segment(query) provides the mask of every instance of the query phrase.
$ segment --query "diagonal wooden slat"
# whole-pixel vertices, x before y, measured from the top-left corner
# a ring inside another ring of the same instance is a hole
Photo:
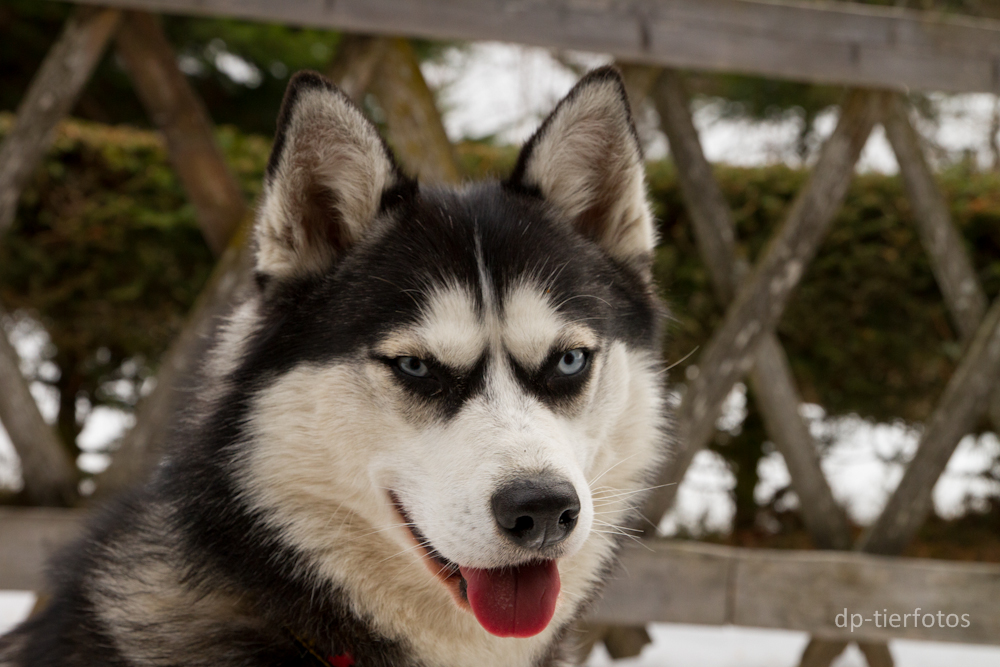
[[[925,427],[915,455],[907,467],[903,477],[878,519],[863,536],[858,549],[871,553],[891,555],[901,553],[917,532],[931,510],[933,489],[962,437],[971,432],[985,409],[987,400],[1000,372],[1000,296],[994,302],[972,340],[962,361],[947,385],[938,405]]]
[[[191,398],[199,367],[214,339],[217,329],[244,291],[251,287],[254,256],[252,245],[245,240],[249,234],[249,221],[237,232],[216,264],[207,284],[195,303],[181,331],[161,358],[156,377],[156,387],[138,406],[135,425],[126,435],[107,469],[97,477],[96,497],[106,497],[127,487],[141,482],[158,459],[165,442],[178,418],[178,407]]]
[[[964,334],[972,327],[978,325],[962,360],[948,384],[920,439],[917,452],[879,518],[866,532],[858,546],[859,550],[884,554],[899,554],[913,538],[931,510],[933,489],[962,437],[972,430],[993,396],[997,397],[997,378],[1000,374],[1000,296],[986,314],[976,321],[980,303],[986,302],[960,237],[952,224],[943,198],[926,163],[919,137],[909,122],[907,106],[899,96],[886,101],[885,127],[898,159],[908,193],[915,207],[922,238],[946,301],[960,331]]]
[[[177,65],[177,57],[162,30],[156,16],[142,12],[125,12],[121,31],[117,35],[117,52],[129,73],[132,84],[150,117],[159,128],[165,139],[171,163],[196,211],[198,222],[203,235],[214,254],[219,255],[223,252],[229,239],[248,213],[248,207],[239,185],[227,164],[213,133],[213,125],[204,106]]]
[[[988,306],[987,298],[976,276],[973,265],[960,234],[953,225],[946,201],[928,165],[920,136],[910,122],[908,104],[902,95],[893,95],[887,101],[883,123],[890,143],[896,155],[908,197],[912,205],[921,241],[930,259],[932,268],[960,337],[967,342],[974,334]],[[995,427],[1000,428],[1000,385],[994,390],[989,406],[989,415]]]
[[[819,548],[845,549],[850,547],[851,539],[846,516],[837,503],[819,465],[815,444],[797,410],[802,402],[797,393],[786,356],[775,334],[769,330],[762,337],[754,353],[750,381],[768,433],[785,459],[790,471],[793,487],[801,501],[800,506],[804,522]],[[735,257],[735,228],[730,211],[702,150],[690,113],[690,104],[679,73],[664,69],[653,91],[653,100],[668,138],[685,202],[691,216],[697,244],[708,268],[720,300],[727,305],[750,268]],[[656,517],[649,517],[654,524]]]
[[[972,263],[964,247],[964,242],[952,223],[947,204],[936,183],[924,156],[920,138],[908,119],[909,106],[901,95],[892,95],[887,98],[883,120],[887,137],[896,155],[906,191],[914,212],[914,217],[921,241],[931,260],[931,266],[961,338],[968,340],[973,336],[988,306],[987,298],[976,278]]]
[[[329,79],[337,83],[341,90],[356,103],[360,105],[375,76],[389,44],[388,38],[354,34],[343,34],[341,38],[334,58],[326,72]]]
[[[8,341],[1,324],[7,315],[0,305],[0,422],[7,432],[20,460],[26,500],[33,504],[45,506],[72,505],[76,499],[77,472],[54,430],[44,420],[20,371],[20,359],[16,351]]]
[[[0,148],[0,232],[4,231],[12,224],[21,192],[50,145],[58,122],[68,114],[100,59],[108,42],[117,29],[121,19],[121,11],[84,7],[77,10],[66,23],[62,33],[48,53],[17,110],[16,122]]]
[[[47,55],[18,108],[15,124],[0,147],[0,234],[6,231],[14,221],[20,194],[51,143],[58,122],[69,112],[97,64],[121,19],[120,11],[79,8],[71,17]],[[0,330],[0,375],[3,389],[0,393],[0,417],[21,460],[26,494],[29,500],[42,504],[71,504],[76,498],[76,469],[55,433],[44,421],[20,372],[18,355]]]
[[[673,502],[677,487],[695,455],[709,440],[725,399],[734,384],[751,369],[756,348],[763,336],[773,330],[793,290],[816,251],[845,196],[859,155],[878,117],[883,93],[855,89],[846,96],[837,128],[825,144],[807,185],[794,202],[784,223],[768,245],[753,271],[729,308],[722,323],[701,355],[698,376],[690,382],[677,413],[679,449],[661,472],[657,484],[664,485],[651,496],[645,508],[646,517],[661,517]]]
[[[818,461],[815,444],[796,408],[803,403],[797,393],[785,353],[773,331],[762,337],[754,356],[754,365],[750,372],[750,383],[768,433],[788,465],[793,487],[800,499],[800,511],[807,528],[819,548],[848,549],[852,542],[846,516],[835,500]],[[690,213],[699,250],[709,269],[715,290],[723,304],[727,304],[750,269],[746,263],[735,258],[735,227],[730,212],[702,150],[690,112],[690,103],[679,73],[664,69],[657,82],[653,98],[663,129],[667,135],[686,206]],[[828,657],[831,661],[844,649],[817,639],[803,655],[801,667],[819,667]],[[654,517],[650,525],[659,521]]]
[[[371,90],[385,114],[388,140],[405,171],[423,182],[439,184],[458,184],[461,179],[453,148],[447,136],[431,90],[422,75],[417,57],[409,40],[404,38],[391,38],[388,43],[377,73],[371,83]]]

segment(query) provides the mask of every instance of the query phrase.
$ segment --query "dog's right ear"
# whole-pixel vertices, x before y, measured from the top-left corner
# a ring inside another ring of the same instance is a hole
[[[319,273],[329,269],[363,235],[384,205],[397,198],[411,196],[416,188],[416,183],[403,175],[376,128],[350,99],[325,78],[315,72],[301,72],[292,77],[285,94],[271,155],[268,163],[256,227],[258,275],[265,279],[283,279]]]

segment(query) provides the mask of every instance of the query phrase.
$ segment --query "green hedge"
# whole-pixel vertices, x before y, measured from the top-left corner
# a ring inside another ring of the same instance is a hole
[[[69,121],[61,127],[55,145],[23,196],[16,223],[0,242],[0,298],[8,309],[25,311],[40,321],[51,334],[60,390],[96,404],[132,403],[120,380],[133,387],[150,373],[209,274],[212,262],[180,185],[155,133]],[[913,224],[912,213],[898,178],[872,174],[856,178],[829,235],[795,295],[778,328],[805,399],[822,405],[832,414],[854,413],[880,420],[923,420],[930,412],[961,352]],[[656,259],[656,274],[672,312],[666,357],[677,361],[705,342],[723,314],[711,291],[707,271],[699,260],[671,163],[651,163],[648,173],[662,240]],[[806,173],[781,166],[751,169],[720,166],[716,173],[734,213],[742,255],[756,258],[805,180]],[[1000,290],[1000,175],[954,170],[941,177],[955,219],[973,255],[975,267],[991,298]],[[250,200],[257,195],[270,142],[222,128],[218,137]],[[517,151],[474,144],[459,147],[462,164],[471,178],[508,171]],[[697,352],[673,372],[681,379],[686,363],[697,363]],[[72,439],[71,418],[62,421],[63,436]],[[9,131],[10,116],[1,116],[0,135]]]

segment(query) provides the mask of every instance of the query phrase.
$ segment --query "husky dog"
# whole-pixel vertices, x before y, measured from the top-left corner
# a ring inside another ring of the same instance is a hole
[[[632,520],[664,443],[658,304],[650,276],[655,227],[645,193],[644,166],[621,79],[613,68],[602,68],[580,81],[524,147],[509,179],[454,188],[423,187],[402,173],[375,128],[339,90],[314,72],[294,76],[285,95],[256,224],[256,285],[221,333],[196,405],[149,484],[109,509],[57,563],[48,606],[0,642],[0,666],[343,666],[511,667],[567,664],[572,626],[606,578],[625,525]]]

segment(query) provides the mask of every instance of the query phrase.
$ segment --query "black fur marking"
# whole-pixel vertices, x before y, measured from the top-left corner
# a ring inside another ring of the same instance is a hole
[[[395,358],[380,358],[390,369],[397,381],[412,393],[428,402],[431,406],[439,409],[443,418],[447,419],[458,413],[464,403],[481,392],[485,384],[487,358],[484,354],[470,371],[466,372],[451,368],[435,359],[429,358],[423,359],[430,371],[427,377],[416,377],[408,374],[399,369]]]
[[[507,291],[526,277],[543,287],[566,320],[584,322],[603,339],[619,339],[636,348],[653,349],[657,344],[657,303],[648,284],[633,270],[612,260],[595,245],[570,228],[551,220],[540,201],[516,195],[495,184],[475,187],[459,194],[431,190],[398,202],[392,213],[396,223],[378,238],[351,249],[327,274],[270,285],[264,324],[252,339],[233,384],[255,392],[271,378],[303,362],[326,363],[365,353],[374,342],[399,327],[418,322],[429,297],[428,286],[463,284],[477,300],[483,294],[476,248],[480,251],[492,292],[501,309]],[[469,378],[451,377],[446,414],[453,415],[478,385],[478,372]]]
[[[520,365],[512,355],[507,356],[516,376],[524,388],[554,409],[567,407],[581,394],[588,384],[592,374],[593,359],[598,350],[588,350],[585,365],[582,370],[572,376],[562,376],[556,370],[558,363],[567,350],[554,350],[537,370],[531,371]]]

